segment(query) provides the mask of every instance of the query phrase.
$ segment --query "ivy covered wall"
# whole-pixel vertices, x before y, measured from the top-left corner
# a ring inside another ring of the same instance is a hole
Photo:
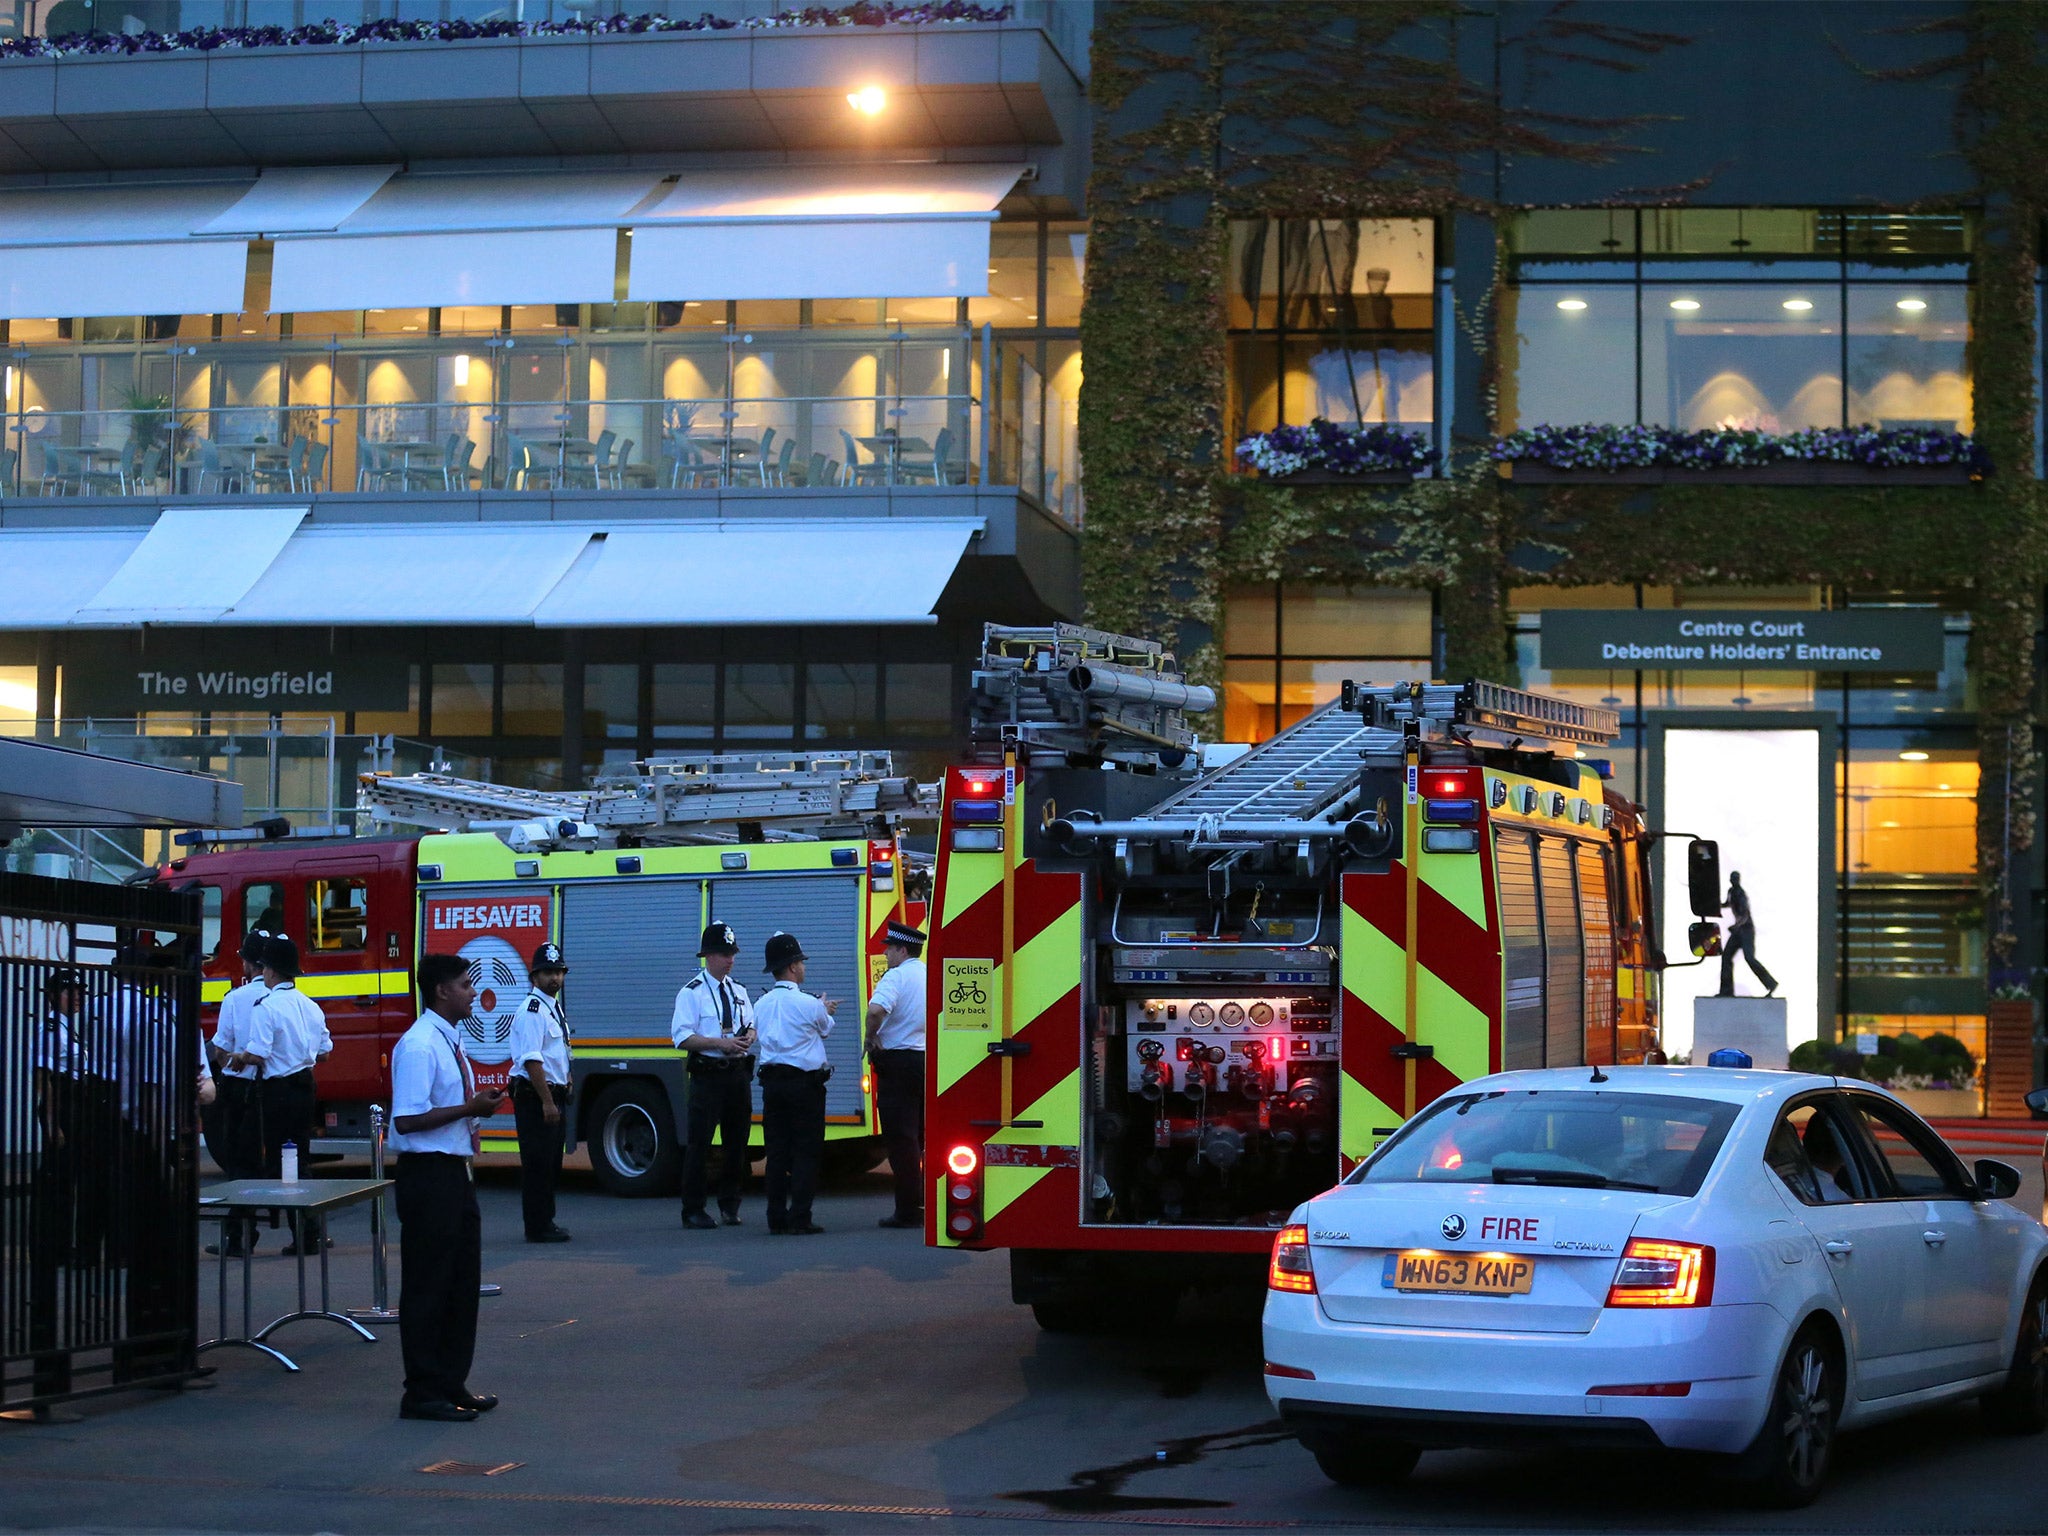
[[[1299,0],[1250,5],[1188,0],[1117,0],[1099,7],[1093,57],[1096,116],[1080,438],[1090,496],[1083,582],[1092,623],[1171,640],[1198,676],[1217,677],[1216,631],[1226,584],[1258,580],[1425,586],[1437,592],[1449,676],[1512,677],[1505,595],[1511,584],[1839,585],[1968,593],[1982,773],[1978,838],[1995,958],[2011,959],[2014,915],[1998,910],[2005,868],[2034,845],[2036,641],[2048,555],[2035,462],[2038,231],[2048,203],[2048,5],[2029,0],[1932,7],[1835,6],[1814,22],[1814,162],[1833,184],[1783,184],[1782,153],[1719,171],[1711,111],[1693,124],[1690,156],[1679,152],[1687,109],[1714,105],[1644,88],[1638,75],[1695,45],[1671,5],[1454,5],[1391,0],[1362,8]],[[1496,381],[1513,358],[1495,323],[1503,268],[1494,231],[1535,166],[1606,206],[1761,202],[1887,205],[1883,177],[1914,157],[1944,168],[1914,202],[1980,209],[1972,351],[1977,433],[1996,465],[1986,482],[1961,487],[1521,486],[1502,480],[1483,452],[1496,427]],[[1456,328],[1438,342],[1455,384],[1452,474],[1406,488],[1273,485],[1226,473],[1223,272],[1228,220],[1251,217],[1438,217],[1449,232]],[[1898,100],[1904,120],[1938,124],[1944,143],[1890,140],[1884,102]],[[1740,39],[1720,38],[1700,78],[1718,81]],[[1659,112],[1597,114],[1609,98],[1655,98]],[[1726,131],[1768,145],[1773,125],[1743,121]],[[1867,174],[1829,135],[1861,135]]]

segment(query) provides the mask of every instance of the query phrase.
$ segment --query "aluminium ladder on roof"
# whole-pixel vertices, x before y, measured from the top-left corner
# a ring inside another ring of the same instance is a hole
[[[1312,713],[1298,723],[1134,818],[1141,821],[1215,819],[1226,828],[1232,823],[1314,819],[1340,805],[1359,778],[1362,752],[1371,744],[1398,750],[1400,737],[1334,702]]]

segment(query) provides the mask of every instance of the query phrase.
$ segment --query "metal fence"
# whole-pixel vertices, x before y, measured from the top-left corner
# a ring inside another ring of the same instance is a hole
[[[171,1384],[197,1373],[197,1087],[199,1056],[198,898],[166,891],[0,873],[0,1352],[0,1409],[12,1411],[125,1387]]]

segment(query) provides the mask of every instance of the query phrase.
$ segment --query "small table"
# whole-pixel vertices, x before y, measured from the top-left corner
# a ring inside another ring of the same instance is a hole
[[[930,453],[930,444],[918,437],[903,437],[892,431],[875,436],[857,438],[856,441],[869,450],[875,461],[885,467],[887,482],[892,485],[897,482],[902,465],[902,456],[905,450],[915,453]]]
[[[377,1336],[355,1321],[331,1308],[325,1222],[330,1212],[376,1199],[393,1184],[384,1178],[359,1180],[231,1181],[201,1190],[199,1217],[221,1222],[218,1262],[218,1336],[197,1346],[199,1353],[217,1347],[242,1346],[267,1354],[293,1373],[300,1369],[293,1360],[263,1340],[282,1326],[300,1320],[325,1319],[350,1329],[373,1344]],[[230,1220],[263,1211],[288,1210],[300,1214],[295,1244],[298,1308],[251,1333],[251,1245],[245,1244],[242,1256],[242,1333],[230,1336],[227,1325],[227,1234]],[[305,1248],[308,1241],[317,1244],[319,1255],[319,1307],[308,1306]]]

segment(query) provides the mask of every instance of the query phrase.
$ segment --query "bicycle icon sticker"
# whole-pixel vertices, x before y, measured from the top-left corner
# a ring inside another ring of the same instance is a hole
[[[994,961],[990,959],[946,959],[941,978],[941,1028],[987,1031],[993,1028],[992,996]]]

